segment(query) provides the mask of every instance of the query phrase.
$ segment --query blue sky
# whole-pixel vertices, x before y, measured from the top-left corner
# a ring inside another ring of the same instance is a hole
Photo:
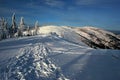
[[[10,22],[12,14],[15,12],[16,14],[16,19],[18,24],[21,16],[22,17],[23,15],[26,24],[29,25],[34,25],[35,21],[37,21],[38,20],[40,25],[49,25],[47,24],[54,25],[58,25],[75,26],[93,26],[105,29],[114,30],[120,30],[120,0],[0,0],[0,17],[5,17]]]

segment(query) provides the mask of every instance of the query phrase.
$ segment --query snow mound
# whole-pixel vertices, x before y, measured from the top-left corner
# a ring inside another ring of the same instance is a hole
[[[48,48],[43,45],[45,44],[39,43],[39,44],[31,45],[30,45],[27,47],[20,49],[20,50],[17,56],[10,59],[8,64],[5,70],[4,69],[2,73],[1,73],[4,77],[3,76],[3,80],[68,80],[68,79],[64,77],[65,76],[61,73],[61,69],[52,63],[48,57],[46,56],[49,54],[49,50]]]

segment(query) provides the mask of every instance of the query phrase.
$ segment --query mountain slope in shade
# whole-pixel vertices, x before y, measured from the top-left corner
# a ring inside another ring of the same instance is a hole
[[[119,39],[120,39],[120,35],[117,35]]]
[[[120,40],[118,36],[108,31],[103,30],[98,28],[90,27],[85,27],[81,28],[77,28],[75,29],[76,33],[77,33],[84,38],[83,39],[82,41],[92,47],[96,48],[111,49],[120,49]]]

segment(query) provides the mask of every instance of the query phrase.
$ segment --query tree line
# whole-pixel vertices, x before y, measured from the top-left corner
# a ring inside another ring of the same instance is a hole
[[[12,22],[10,26],[8,26],[8,24],[7,20],[4,20],[6,19],[2,17],[0,20],[0,40],[8,38],[19,37],[26,36],[37,35],[39,24],[38,26],[38,22],[37,20],[33,29],[29,29],[31,28],[25,24],[24,21],[24,17],[21,17],[19,25],[17,25],[16,20],[15,13],[13,13],[12,18]]]

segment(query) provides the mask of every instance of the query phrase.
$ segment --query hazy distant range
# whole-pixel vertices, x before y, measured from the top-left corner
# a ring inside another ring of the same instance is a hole
[[[120,35],[120,30],[109,30],[107,31],[113,32],[113,33],[118,35],[119,33]]]

